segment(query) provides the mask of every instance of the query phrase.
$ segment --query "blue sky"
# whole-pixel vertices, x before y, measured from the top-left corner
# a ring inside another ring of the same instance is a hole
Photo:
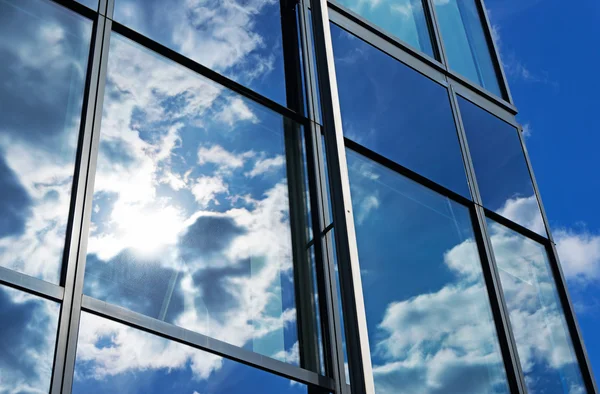
[[[597,333],[600,326],[600,209],[597,198],[600,188],[597,171],[600,166],[597,151],[600,140],[600,120],[597,116],[599,80],[594,77],[600,57],[597,49],[600,43],[600,4],[592,0],[584,0],[574,3],[555,0],[487,0],[486,4],[497,37],[513,97],[520,113],[517,119],[529,129],[526,142],[547,214],[559,246],[559,252],[588,351],[596,376],[600,375],[600,339]]]

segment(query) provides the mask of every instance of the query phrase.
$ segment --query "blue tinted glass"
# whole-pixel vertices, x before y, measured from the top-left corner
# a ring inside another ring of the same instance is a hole
[[[428,25],[423,7],[422,0],[389,0],[375,1],[353,0],[337,0],[337,2],[343,5],[383,30],[405,42],[411,46],[433,57],[433,50]]]
[[[584,385],[554,281],[546,252],[543,246],[489,219],[488,226],[507,306],[509,310],[511,323],[527,388],[529,393],[546,393],[583,394],[587,392]]]
[[[459,96],[458,99],[462,118],[482,200],[485,207],[545,236],[543,221],[519,137],[517,129],[463,98]]]
[[[363,290],[375,384],[377,393],[509,393],[505,372],[468,209],[414,182],[349,151],[348,162]]]
[[[50,1],[36,0],[0,0],[0,224],[0,265],[55,283],[59,280],[70,202],[71,188],[80,123],[92,22]]]
[[[307,393],[307,386],[233,361],[114,322],[83,312],[80,326],[73,389],[74,394],[115,393],[140,394],[183,393],[188,394],[245,394],[255,393],[276,394],[294,394]]]
[[[271,357],[299,364],[296,314],[313,312],[296,308],[294,266],[292,244],[290,201],[287,174],[303,164],[298,159],[302,152],[292,150],[301,146],[299,129],[279,115],[261,108],[206,79],[158,56],[114,33],[111,40],[93,203],[92,223],[88,243],[85,288],[86,294]],[[298,177],[295,199],[304,197],[302,177]],[[302,251],[306,246],[305,231],[299,231],[296,238]]]
[[[98,8],[98,0],[75,0],[80,3],[81,3],[94,10],[97,10]]]
[[[6,287],[0,285],[0,393],[49,393],[57,331],[59,308],[58,304],[27,293]]]
[[[475,0],[445,0],[443,1],[434,1],[437,18],[441,31],[446,55],[451,68],[468,79],[478,84],[498,96],[503,97],[492,58],[491,50],[487,42],[482,21],[479,16]]]
[[[378,153],[456,192],[468,197],[469,193],[454,120],[447,90],[443,87],[333,24],[331,27],[344,132],[345,136]]]
[[[282,43],[282,33],[279,1],[249,0],[210,0],[206,1],[174,0],[115,0],[114,19],[119,22],[178,52],[282,104],[286,104]]]

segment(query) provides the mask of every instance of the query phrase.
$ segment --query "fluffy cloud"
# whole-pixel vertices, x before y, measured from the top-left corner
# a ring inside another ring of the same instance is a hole
[[[578,231],[571,229],[559,229],[554,231],[554,237],[564,274],[569,279],[579,279],[587,281],[596,281],[600,279],[600,235],[592,233],[585,229]]]

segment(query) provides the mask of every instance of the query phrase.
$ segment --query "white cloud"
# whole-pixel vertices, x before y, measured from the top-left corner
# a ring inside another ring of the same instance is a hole
[[[264,174],[271,171],[277,170],[285,165],[285,159],[283,155],[278,155],[271,158],[260,159],[256,160],[255,164],[252,170],[246,173],[245,175],[251,178]]]
[[[559,229],[554,231],[554,237],[564,274],[569,279],[576,280],[595,281],[600,280],[600,235],[592,233],[587,230],[576,231],[572,229]]]
[[[240,98],[236,97],[234,98],[230,98],[228,104],[217,114],[216,118],[226,124],[230,126],[234,125],[240,121],[250,121],[254,123],[259,122],[256,116],[248,106],[245,101]]]
[[[246,160],[254,156],[254,152],[250,151],[237,155],[224,149],[221,145],[213,145],[210,147],[200,147],[198,151],[198,163],[202,165],[207,163],[211,163],[215,164],[222,169],[235,169],[243,167]]]
[[[228,189],[227,184],[225,184],[222,178],[218,176],[202,176],[197,178],[195,184],[192,186],[191,191],[197,201],[201,206],[206,207],[212,202],[218,203],[216,196],[223,193],[227,193]]]
[[[536,232],[543,235],[546,234],[545,228],[536,196],[534,195],[527,197],[516,197],[512,199],[508,199],[498,211],[499,214]]]

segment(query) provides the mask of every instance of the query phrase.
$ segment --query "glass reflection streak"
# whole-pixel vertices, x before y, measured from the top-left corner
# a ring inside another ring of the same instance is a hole
[[[254,105],[229,91],[142,48],[121,36],[112,34],[93,203],[92,225],[89,237],[84,291],[88,295],[280,360],[298,364],[296,317],[286,164],[283,134],[284,120],[281,116]]]
[[[495,222],[488,220],[493,248],[500,275],[502,287],[510,315],[510,319],[528,392],[533,393],[542,392],[572,394],[582,394],[587,393],[573,348],[566,322],[550,267],[546,251],[543,246]]]
[[[50,386],[58,322],[59,304],[24,292],[0,285],[0,393],[41,393],[49,391]]]
[[[216,394],[225,393],[229,394],[272,393],[295,394],[308,393],[307,386],[176,342],[175,342],[83,312],[80,326],[75,369],[75,376],[72,392],[76,394],[92,394],[119,393],[138,394],[189,393]]]
[[[59,281],[68,218],[72,184],[91,34],[92,22],[52,2],[33,0],[0,0],[0,150],[0,265],[54,283]]]
[[[507,218],[544,236],[546,235],[540,210],[534,190],[532,181],[521,144],[517,129],[467,100],[459,96],[458,100],[462,118],[482,200],[485,207]]]
[[[456,129],[447,89],[333,24],[331,24],[332,37],[344,133],[346,137],[468,198],[469,192]]]
[[[352,197],[356,222],[356,230],[373,370],[377,393],[509,393],[505,372],[468,209],[414,182],[349,151],[348,158]]]

